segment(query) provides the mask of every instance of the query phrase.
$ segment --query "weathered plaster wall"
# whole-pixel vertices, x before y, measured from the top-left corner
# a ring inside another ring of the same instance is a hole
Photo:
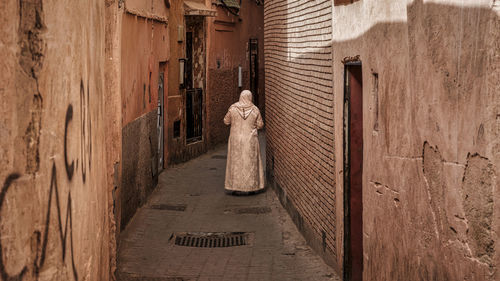
[[[185,33],[185,20],[183,6],[183,1],[171,1],[170,14],[169,20],[170,44],[171,49],[170,52],[170,61],[168,77],[169,82],[168,89],[168,100],[169,106],[167,109],[167,119],[165,135],[167,139],[168,149],[171,152],[167,161],[170,164],[179,157],[185,144],[185,134],[182,128],[185,128],[185,105],[183,97],[185,97],[185,91],[179,88],[179,59],[185,57],[185,40],[181,41],[178,40],[179,26],[184,28],[181,32]],[[180,122],[180,133],[179,137],[174,137],[174,122]],[[178,156],[173,156],[174,152],[178,154]]]
[[[157,109],[158,99],[158,77],[159,63],[168,60],[169,45],[168,42],[168,24],[141,17],[128,13],[124,13],[122,21],[122,45],[121,72],[123,120],[124,126],[139,117],[149,112]]]
[[[0,50],[2,54],[0,85],[0,182],[0,280],[109,280],[109,242],[108,191],[106,156],[106,92],[104,87],[105,35],[105,1],[21,1],[0,1]]]
[[[132,1],[126,1],[125,6],[125,11],[122,15],[121,24],[121,72],[122,136],[122,177],[120,195],[121,200],[120,229],[124,228],[137,209],[144,203],[147,197],[157,184],[158,168],[158,149],[157,114],[159,70],[160,62],[166,62],[169,58],[169,39],[168,24],[164,21],[166,8],[163,2],[159,5],[150,7],[151,3]],[[168,108],[168,101],[165,97],[164,106]]]
[[[124,153],[123,158],[122,184],[121,199],[122,204],[121,211],[121,225],[123,229],[135,213],[136,209],[144,204],[149,196],[156,186],[158,182],[158,155],[157,151],[158,147],[157,135],[156,130],[157,115],[155,111],[151,111],[143,116],[128,124],[123,129],[123,141],[122,145]]]
[[[190,28],[184,14],[184,5],[183,1],[171,1],[169,22],[170,42],[170,60],[168,78],[169,83],[168,88],[168,101],[169,105],[167,115],[167,119],[165,135],[167,139],[169,153],[167,160],[168,164],[173,164],[183,162],[206,152],[206,136],[207,130],[206,115],[203,116],[203,133],[202,140],[192,143],[188,143],[186,139],[186,90],[180,88],[179,79],[179,59],[186,58],[186,42],[185,38],[186,32]],[[206,73],[206,54],[207,50],[206,37],[206,22],[205,17],[199,17],[199,27],[196,38],[199,44],[197,46],[203,48],[198,50],[197,54],[198,68],[198,74]],[[193,88],[202,86],[205,96],[206,80],[206,75],[197,75],[193,81]],[[179,136],[174,136],[174,123],[178,122],[180,130]],[[179,27],[181,27],[180,32],[182,35],[180,41],[178,36],[179,32]],[[195,65],[193,63],[193,74]],[[204,108],[207,108],[205,104]]]
[[[123,3],[126,10],[132,13],[144,16],[149,18],[160,19],[168,19],[169,13],[169,8],[165,5],[166,1],[164,0],[151,0],[147,1],[137,0],[124,0]],[[173,2],[172,0],[169,2]]]
[[[110,254],[109,261],[111,280],[114,280],[114,273],[116,269],[117,246],[118,236],[119,236],[121,207],[120,200],[121,181],[122,151],[122,116],[120,83],[121,75],[120,61],[121,53],[121,22],[123,9],[120,9],[120,2],[116,0],[114,1],[109,1],[105,3],[105,75],[105,107],[107,110],[106,117],[106,164],[108,188],[108,215],[110,219],[109,231],[110,243]]]
[[[342,58],[360,55],[363,71],[364,146],[363,185],[364,280],[500,280],[500,256],[497,247],[500,224],[499,206],[500,126],[500,14],[498,1],[360,1],[350,5],[333,7],[333,50],[336,139],[342,140],[343,70]],[[342,142],[336,141],[337,205],[337,229],[342,229],[342,152]],[[342,237],[339,233],[337,240],[340,248]],[[342,265],[342,255],[338,255],[338,263]]]
[[[242,1],[239,17],[231,14],[220,5],[212,5],[212,9],[217,10],[217,17],[209,18],[207,27],[209,46],[208,59],[207,96],[207,108],[208,144],[212,146],[227,141],[229,129],[222,121],[230,105],[238,100],[240,92],[245,89],[250,89],[249,38],[258,39],[259,46],[258,51],[259,58],[258,83],[259,106],[261,113],[265,114],[264,105],[265,100],[264,95],[264,7],[258,5],[252,0]],[[238,66],[242,66],[243,74],[243,87],[238,88]]]
[[[168,123],[166,123],[166,132],[168,148],[171,152],[167,161],[170,164],[174,162],[172,154],[176,152],[179,154],[185,143],[185,134],[182,129],[185,127],[185,106],[183,98],[185,95],[184,91],[179,86],[179,75],[180,69],[178,60],[185,57],[185,48],[184,46],[185,40],[179,40],[179,33],[181,32],[185,35],[185,20],[183,6],[183,1],[172,1],[171,3],[169,23],[169,31],[172,35],[170,38],[171,53],[170,51],[171,63],[169,71],[168,100],[170,106],[167,109],[167,115]],[[173,133],[175,122],[179,122],[180,134],[175,138]],[[181,31],[178,30],[182,27]]]

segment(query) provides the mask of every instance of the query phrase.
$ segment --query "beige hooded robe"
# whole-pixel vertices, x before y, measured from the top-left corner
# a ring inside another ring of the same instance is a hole
[[[264,175],[258,138],[258,129],[262,128],[264,124],[259,110],[252,102],[252,93],[245,89],[240,95],[240,101],[231,105],[224,119],[224,123],[231,126],[228,144],[228,151],[225,182],[225,189],[229,191],[252,192],[261,190],[265,187]]]

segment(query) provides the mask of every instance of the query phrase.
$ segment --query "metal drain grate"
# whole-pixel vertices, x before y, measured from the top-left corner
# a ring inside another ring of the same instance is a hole
[[[210,158],[215,159],[227,159],[227,156],[225,155],[214,155]]]
[[[118,272],[117,275],[117,280],[136,281],[192,281],[196,280],[194,278],[186,277],[157,277],[143,276],[139,276],[135,274],[129,273]]]
[[[185,211],[187,206],[185,205],[178,205],[160,204],[154,204],[150,206],[150,209],[162,210],[177,211]]]
[[[271,208],[266,206],[267,207],[250,207],[232,208],[224,210],[225,215],[226,214],[230,213],[235,214],[262,214],[269,213],[271,212]]]
[[[251,245],[252,238],[249,233],[241,232],[220,232],[218,233],[176,233],[172,235],[170,239],[173,240],[175,245],[179,246],[194,247],[208,248],[231,247],[240,246]]]

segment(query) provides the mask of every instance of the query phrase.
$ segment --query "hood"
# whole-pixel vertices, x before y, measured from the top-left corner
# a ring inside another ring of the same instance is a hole
[[[235,107],[242,118],[245,119],[251,114],[255,107],[252,101],[252,94],[249,90],[245,90],[241,92],[239,102],[238,102],[232,105]]]

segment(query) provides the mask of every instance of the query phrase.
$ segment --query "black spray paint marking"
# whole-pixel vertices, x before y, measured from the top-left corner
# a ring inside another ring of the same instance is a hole
[[[71,192],[68,193],[65,225],[64,226],[64,231],[62,227],[61,210],[58,190],[57,181],[57,176],[55,163],[53,163],[51,177],[51,181],[49,195],[49,200],[47,204],[47,210],[45,226],[44,237],[42,244],[42,248],[40,260],[35,262],[35,271],[38,275],[40,268],[42,268],[45,262],[48,240],[50,225],[50,217],[52,206],[52,198],[54,193],[56,203],[58,223],[58,229],[62,252],[62,259],[64,263],[66,256],[66,245],[68,230],[68,226],[70,233],[70,242],[71,260],[74,278],[76,280],[78,280],[78,277],[74,260],[73,239],[72,217]]]
[[[82,180],[85,184],[87,177],[87,164],[89,172],[91,169],[92,139],[91,131],[90,100],[90,94],[89,83],[87,80],[87,91],[85,96],[85,89],[83,80],[82,78],[80,86],[80,105],[81,139],[80,151],[81,157],[81,164]]]
[[[43,241],[40,243],[41,232],[37,230],[34,232],[37,242],[37,249],[41,246],[40,254],[37,252],[34,264],[34,271],[36,276],[38,277],[40,270],[44,265],[46,260],[48,240],[49,242],[50,221],[53,197],[55,196],[55,200],[58,223],[58,230],[62,254],[62,261],[65,262],[66,256],[66,250],[68,231],[70,231],[69,241],[70,245],[71,262],[74,279],[78,281],[78,276],[74,259],[72,216],[72,204],[71,193],[68,193],[66,215],[65,223],[63,228],[61,212],[61,207],[57,183],[57,175],[55,163],[53,163],[51,176],[50,187],[45,224],[43,234]],[[18,281],[23,280],[23,276],[27,273],[29,267],[25,266],[17,275],[11,275],[6,272],[2,257],[2,253],[3,249],[1,235],[0,236],[0,275],[4,281]],[[15,173],[8,176],[0,193],[0,212],[7,192],[12,183],[21,176]]]
[[[87,80],[87,110],[88,130],[88,158],[89,172],[91,169],[91,164],[92,146],[91,122],[90,109],[90,92],[89,83]]]
[[[67,109],[65,121],[64,145],[64,159],[65,163],[66,171],[69,181],[71,181],[73,176],[74,170],[74,162],[72,159],[71,164],[68,163],[67,148],[67,147],[68,125],[72,119],[73,113],[73,108],[71,104],[70,104]]]
[[[73,241],[72,212],[72,200],[70,191],[67,198],[66,216],[63,229],[61,210],[57,181],[57,172],[55,163],[53,163],[50,185],[49,197],[47,205],[47,210],[42,241],[42,232],[38,230],[34,231],[32,238],[36,240],[36,250],[35,260],[33,264],[35,276],[38,277],[40,270],[45,264],[49,237],[50,224],[53,196],[55,196],[55,201],[57,214],[58,230],[62,254],[62,259],[64,263],[66,259],[66,248],[68,235],[68,231],[70,231],[69,241],[70,245],[71,262],[74,280],[78,280],[78,276],[74,259]],[[91,163],[92,146],[90,109],[90,95],[89,86],[87,82],[87,95],[85,96],[84,82],[81,80],[80,88],[81,144],[80,142],[82,180],[85,184],[87,171],[86,168],[90,171]],[[67,143],[68,137],[69,125],[73,118],[73,106],[70,104],[67,109],[65,118],[64,141],[64,161],[67,178],[71,182],[74,175],[76,162],[76,170],[78,166],[79,159],[72,160],[69,164]],[[24,266],[20,272],[14,275],[9,274],[6,270],[3,259],[3,250],[1,232],[0,234],[0,276],[3,281],[22,281],[28,270],[28,265]],[[8,190],[12,183],[20,177],[18,173],[14,173],[9,175],[5,181],[0,193],[0,226],[2,215],[1,210]]]
[[[82,180],[84,184],[86,181],[86,163],[84,147],[85,145],[85,123],[86,125],[85,119],[86,115],[85,96],[85,92],[83,80],[81,80],[80,95],[80,106],[81,128],[81,140],[82,144],[81,144],[80,148],[82,163],[81,167],[82,175]]]
[[[26,274],[28,269],[25,265],[22,270],[18,273],[14,275],[10,275],[6,270],[3,261],[3,251],[2,242],[3,240],[0,232],[0,275],[3,281],[15,281],[22,280],[24,275]],[[9,188],[14,181],[20,177],[20,174],[14,173],[9,175],[5,181],[0,194],[0,213],[7,192]],[[0,225],[1,221],[2,216],[0,216]]]

